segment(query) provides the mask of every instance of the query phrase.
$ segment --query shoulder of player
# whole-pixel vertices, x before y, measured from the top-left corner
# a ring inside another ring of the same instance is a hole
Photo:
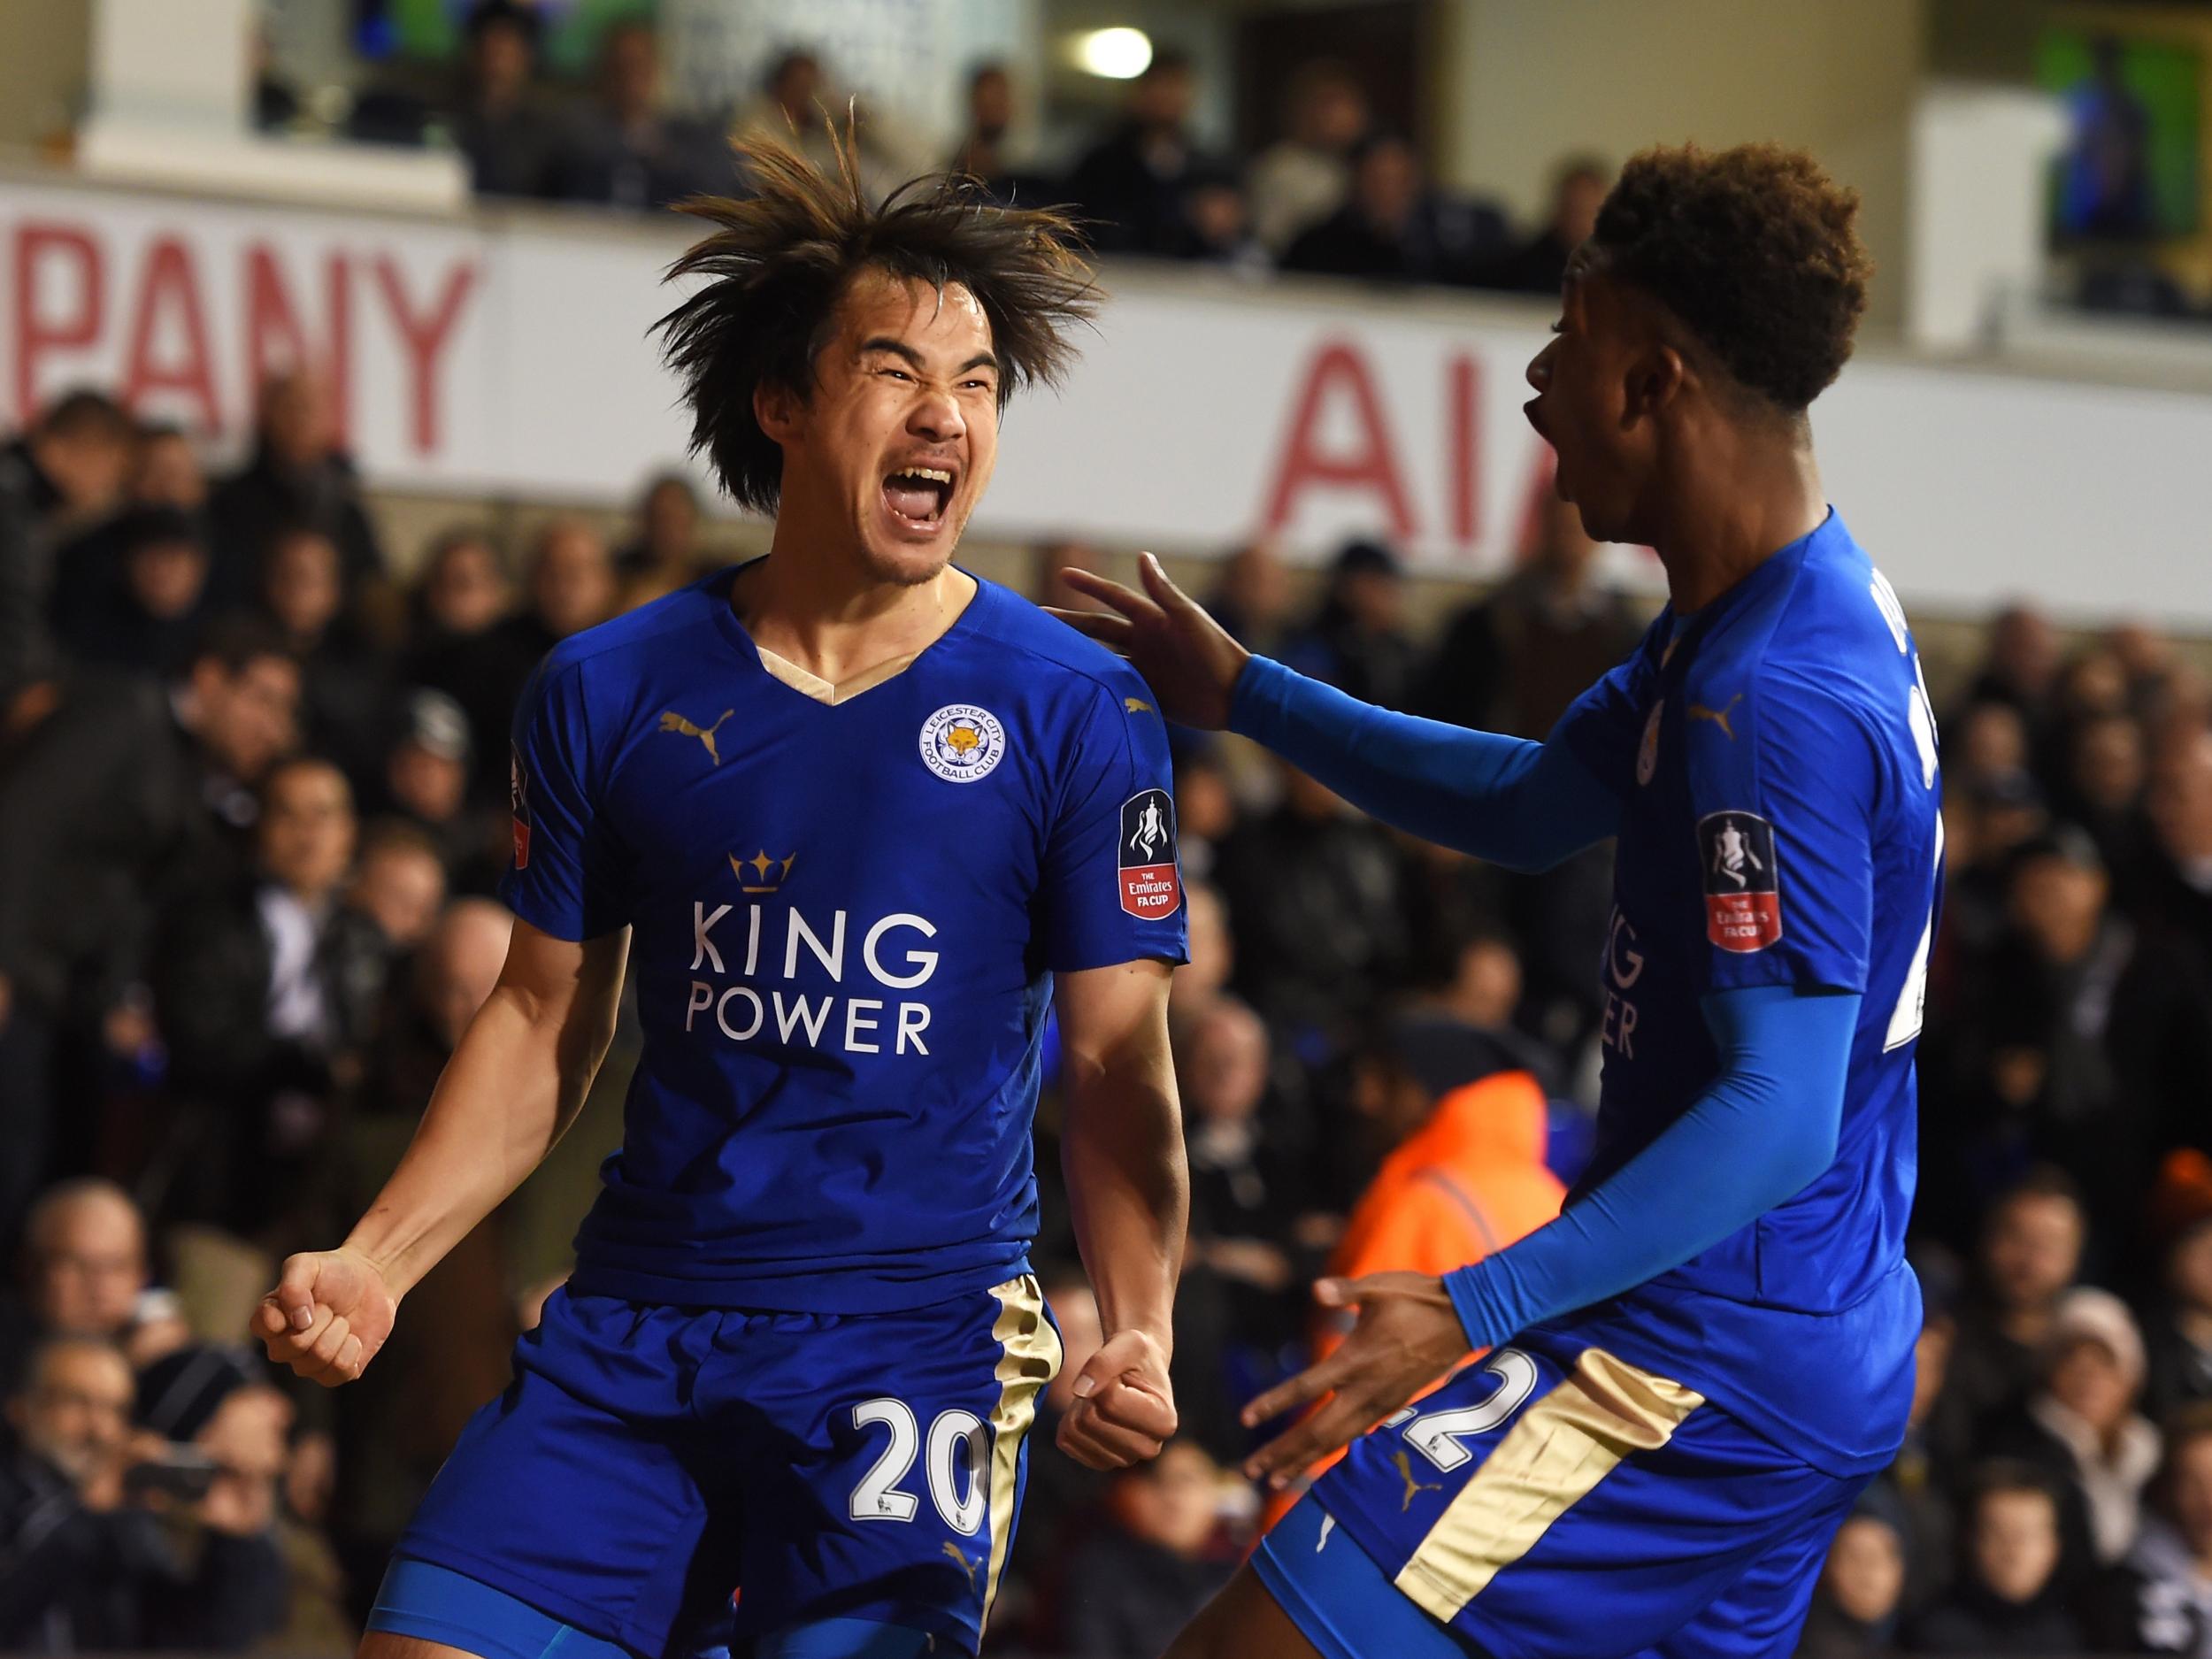
[[[1150,695],[1140,675],[1124,659],[1054,618],[1021,595],[995,584],[988,584],[994,602],[990,612],[979,625],[978,634],[1055,672],[1057,678],[1090,684],[1097,693],[1125,707],[1126,699],[1137,699],[1149,706]]]
[[[564,675],[598,679],[604,667],[642,657],[661,658],[674,641],[689,633],[714,638],[711,610],[716,601],[695,587],[686,587],[557,642],[547,653],[538,672],[547,684]]]

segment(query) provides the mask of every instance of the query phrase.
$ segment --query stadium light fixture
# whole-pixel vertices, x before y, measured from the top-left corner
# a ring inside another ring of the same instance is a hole
[[[1153,59],[1153,45],[1148,35],[1135,27],[1118,27],[1088,31],[1077,40],[1076,59],[1086,73],[1106,79],[1131,80],[1141,75]]]

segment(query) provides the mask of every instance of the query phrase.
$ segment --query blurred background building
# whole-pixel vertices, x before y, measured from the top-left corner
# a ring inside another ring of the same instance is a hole
[[[1117,572],[1152,547],[1252,646],[1391,706],[1533,736],[1632,644],[1663,588],[1647,552],[1592,545],[1550,495],[1548,454],[1518,414],[1563,265],[1625,156],[1658,141],[1801,144],[1858,189],[1880,277],[1857,358],[1814,412],[1831,493],[1912,611],[1942,722],[1950,877],[1931,975],[1916,1255],[1931,1309],[1911,1444],[1839,1538],[1807,1652],[2212,1652],[2212,583],[2199,482],[2212,455],[2212,5],[2019,0],[0,0],[0,1648],[346,1652],[393,1535],[553,1285],[618,1120],[633,1027],[554,1160],[410,1297],[393,1347],[355,1388],[296,1394],[237,1342],[276,1257],[336,1237],[402,1150],[440,1065],[499,967],[507,716],[549,644],[766,544],[695,466],[650,336],[692,194],[744,190],[728,138],[765,129],[826,155],[828,124],[853,122],[872,188],[953,165],[1012,203],[1070,204],[1088,220],[1112,300],[1067,388],[1017,403],[963,562],[1041,599],[1066,564]],[[1608,856],[1525,879],[1397,838],[1236,742],[1187,742],[1177,772],[1194,949],[1173,1013],[1195,1192],[1176,1377],[1188,1434],[1156,1468],[1107,1483],[1040,1446],[996,1650],[1148,1655],[1231,1569],[1260,1507],[1234,1476],[1240,1404],[1327,1341],[1303,1294],[1314,1273],[1486,1248],[1407,1195],[1451,1189],[1512,1233],[1540,1221],[1587,1156]],[[1075,1367],[1098,1336],[1064,1224],[1049,1094],[1040,1118],[1046,1276]],[[189,1492],[142,1473],[185,1443],[223,1474]]]

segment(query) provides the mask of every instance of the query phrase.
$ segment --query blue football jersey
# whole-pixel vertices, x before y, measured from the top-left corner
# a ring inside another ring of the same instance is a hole
[[[1602,1082],[1596,1154],[1581,1186],[1604,1179],[1678,1117],[1717,1074],[1719,1056],[1699,1005],[1706,993],[1756,985],[1829,987],[1862,995],[1834,1163],[1802,1192],[1689,1262],[1628,1294],[1531,1334],[1532,1344],[1594,1345],[1689,1386],[1817,1466],[1842,1473],[1886,1462],[1901,1434],[1920,1313],[1917,1286],[1902,1253],[1916,1169],[1914,1055],[1939,883],[1941,838],[1935,730],[1913,640],[1895,594],[1833,513],[1813,534],[1779,552],[1699,614],[1661,613],[1639,651],[1578,701],[1554,733],[1622,795],[1613,905],[1603,956]]]
[[[687,1306],[830,1313],[895,1311],[993,1286],[1024,1271],[1038,1214],[1030,1137],[1054,973],[1186,954],[1166,731],[1142,681],[1116,657],[987,581],[946,634],[893,674],[841,693],[756,648],[730,603],[731,570],[556,646],[518,710],[514,750],[515,860],[501,892],[518,917],[553,936],[582,941],[626,926],[644,1048],[626,1099],[625,1134],[577,1241],[576,1293]]]

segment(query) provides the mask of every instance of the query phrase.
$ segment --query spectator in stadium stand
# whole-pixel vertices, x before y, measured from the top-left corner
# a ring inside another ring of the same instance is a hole
[[[2115,902],[2124,910],[2137,909],[2138,889],[2151,870],[2151,833],[2142,806],[2147,772],[2147,743],[2142,726],[2132,713],[2113,712],[2094,716],[2077,725],[2070,738],[2068,770],[2061,794],[2063,815],[2087,832],[2113,877]]]
[[[739,116],[733,127],[740,136],[766,137],[795,148],[822,171],[834,174],[840,162],[832,131],[841,134],[851,125],[857,151],[856,163],[864,190],[872,198],[879,199],[926,168],[869,104],[833,87],[819,58],[809,50],[787,50],[772,61],[764,75],[761,93]]]
[[[2036,1384],[2039,1355],[2050,1335],[2059,1302],[2076,1280],[2085,1242],[2085,1223],[2076,1184],[2063,1171],[2047,1166],[2032,1170],[1997,1199],[1985,1215],[1977,1280],[1962,1300],[1945,1384],[1928,1421],[1928,1445],[1939,1465],[1962,1467],[1987,1421],[2023,1405]]]
[[[1224,164],[1203,160],[1190,170],[1183,195],[1180,230],[1167,250],[1171,257],[1192,263],[1213,265],[1243,277],[1263,278],[1272,273],[1273,262],[1264,246],[1251,234],[1246,197],[1235,171]]]
[[[1380,542],[1361,540],[1345,544],[1335,558],[1319,606],[1312,618],[1282,644],[1282,660],[1298,672],[1320,680],[1359,699],[1391,709],[1407,708],[1415,692],[1420,652],[1405,626],[1405,585],[1402,568],[1395,553]]]
[[[1966,693],[1969,703],[1987,701],[2005,703],[2018,710],[2029,728],[2032,747],[2040,742],[2062,659],[2058,634],[2047,617],[2029,604],[2014,604],[2000,611],[1988,624],[1986,656]]]
[[[58,634],[66,634],[76,618],[104,612],[124,587],[125,534],[139,516],[133,509],[167,509],[187,516],[199,536],[204,537],[208,484],[189,437],[178,426],[155,424],[142,430],[125,502],[119,511],[65,542],[57,554],[48,614]]]
[[[2136,1540],[2143,1491],[2159,1465],[2162,1442],[2157,1429],[2137,1410],[2146,1375],[2143,1338],[2125,1304],[2110,1292],[2085,1286],[2070,1291],[2060,1302],[2042,1351],[2040,1383],[2020,1409],[1989,1425],[1981,1438],[1984,1455],[2013,1458],[2043,1470],[2058,1493],[2068,1557],[2082,1571],[2117,1562]]]
[[[1905,1578],[1900,1606],[1908,1617],[1928,1606],[1948,1583],[1955,1554],[1956,1526],[1949,1483],[1955,1471],[1932,1456],[1928,1432],[1929,1420],[1943,1389],[1957,1333],[1946,1275],[1924,1263],[1921,1268],[1925,1309],[1923,1329],[1916,1343],[1916,1376],[1905,1439],[1892,1465],[1877,1477],[1869,1492],[1880,1494],[1905,1543]]]
[[[1234,831],[1239,810],[1230,778],[1217,749],[1194,745],[1177,754],[1174,788],[1178,851],[1187,894],[1190,883],[1210,876],[1219,843]]]
[[[1957,1585],[1909,1625],[1902,1646],[1909,1653],[1989,1655],[2066,1655],[2084,1652],[2085,1633],[2062,1599],[2063,1553],[2057,1497],[2040,1471],[2002,1461],[1978,1466],[1970,1481],[1962,1507],[1966,1525]]]
[[[1836,1532],[1796,1652],[1798,1659],[1852,1659],[1893,1652],[1907,1573],[1907,1552],[1902,1520],[1880,1488],[1871,1487]]]
[[[396,953],[411,953],[429,936],[444,908],[447,894],[446,872],[434,841],[418,826],[388,818],[371,824],[362,836],[361,851],[345,902],[349,910],[370,918]]]
[[[1560,165],[1554,176],[1551,208],[1543,228],[1508,256],[1490,276],[1490,284],[1506,290],[1557,297],[1571,254],[1594,234],[1600,206],[1611,183],[1615,170],[1593,157],[1574,157]]]
[[[2162,1293],[2145,1332],[2150,1356],[2146,1409],[2158,1420],[2188,1407],[2212,1400],[2212,1158],[2195,1148],[2177,1149],[2167,1157],[2151,1199],[2152,1219],[2166,1243]]]
[[[396,694],[389,657],[369,641],[347,606],[339,552],[328,535],[310,526],[292,526],[279,532],[264,562],[258,595],[260,609],[302,664],[303,740],[306,746],[335,759],[357,788],[371,787],[376,778]]]
[[[1215,880],[1227,903],[1235,944],[1235,988],[1267,1019],[1271,1029],[1310,1063],[1344,1051],[1391,987],[1403,982],[1412,957],[1413,933],[1408,916],[1413,887],[1405,857],[1390,833],[1310,779],[1283,764],[1281,805],[1241,825],[1218,851]]]
[[[445,118],[453,142],[469,164],[472,188],[479,195],[541,196],[549,194],[560,134],[557,121],[537,99],[534,90],[539,23],[536,9],[509,0],[480,0],[471,11],[465,25],[466,46],[459,96]]]
[[[1006,204],[1029,204],[1044,183],[1019,167],[1008,142],[1016,113],[1012,79],[1003,64],[987,61],[975,66],[968,80],[968,113],[964,133],[947,159],[947,170],[979,178],[994,199]]]
[[[458,704],[442,693],[426,689],[412,692],[403,706],[403,723],[386,755],[384,809],[424,835],[435,849],[449,884],[457,893],[488,895],[511,855],[507,802],[491,808],[470,801],[472,744],[467,721]]]
[[[1290,574],[1276,544],[1263,538],[1240,547],[1221,562],[1214,587],[1204,604],[1215,619],[1241,644],[1256,653],[1268,654],[1277,649],[1292,609]]]
[[[1281,260],[1285,271],[1377,280],[1468,287],[1494,265],[1510,243],[1503,215],[1488,204],[1455,199],[1429,188],[1418,156],[1405,137],[1382,133],[1365,139],[1355,157],[1350,196],[1338,211],[1299,234]]]
[[[63,1080],[93,1062],[76,1033],[99,1032],[106,1047],[135,1052],[144,1033],[124,1030],[149,973],[153,915],[177,895],[207,889],[244,865],[248,833],[259,808],[252,787],[294,739],[299,687],[298,666],[273,636],[250,621],[231,618],[214,626],[184,680],[173,688],[78,678],[0,770],[0,1241],[14,1237],[23,1206],[46,1177],[64,1136],[58,1105]],[[67,1125],[70,1136],[87,1137],[92,1126],[79,1113]]]
[[[1345,202],[1350,188],[1351,154],[1368,131],[1370,114],[1367,95],[1358,81],[1343,65],[1325,58],[1302,65],[1287,81],[1282,111],[1284,135],[1256,156],[1246,177],[1253,233],[1278,259],[1302,232],[1333,215]]]
[[[703,575],[712,561],[700,541],[702,510],[697,489],[685,473],[673,470],[658,473],[649,481],[636,507],[634,534],[613,557],[623,586],[622,604],[626,610],[674,590]]]
[[[2091,840],[2078,829],[2065,826],[2023,845],[2013,854],[2009,902],[2011,932],[1974,975],[1981,995],[1961,1009],[1952,1037],[1964,1050],[2013,1056],[2021,1074],[2017,1100],[2008,1100],[2032,1152],[2079,1173],[2092,1229],[2125,1269],[2144,1269],[2140,1202],[2164,1148],[2202,1138],[2204,1079],[2212,1073],[2212,990],[2163,934],[2141,931],[2110,905],[2110,880]]]
[[[1271,1137],[1267,1108],[1272,1064],[1270,1035],[1263,1022],[1243,1002],[1224,995],[1197,1012],[1178,1034],[1175,1067],[1184,1104],[1191,1194],[1190,1235],[1185,1258],[1185,1294],[1193,1271],[1202,1271],[1218,1282],[1227,1332],[1237,1340],[1271,1349],[1295,1335],[1303,1309],[1293,1288],[1301,1278],[1300,1264],[1284,1245],[1306,1204],[1300,1168]],[[1200,1436],[1218,1455],[1234,1457],[1248,1440],[1229,1412],[1219,1440],[1194,1418],[1189,1401],[1179,1388],[1186,1432]]]
[[[210,497],[209,513],[216,560],[211,594],[219,603],[251,603],[258,590],[260,572],[279,536],[294,527],[309,526],[327,536],[338,551],[346,592],[350,600],[385,571],[384,556],[364,504],[351,462],[340,449],[335,403],[329,382],[319,373],[301,367],[275,375],[262,388],[255,449],[248,466],[219,484]]]
[[[661,66],[657,37],[649,21],[635,17],[610,23],[600,39],[595,100],[569,114],[553,165],[554,193],[566,200],[599,203],[633,210],[660,209],[695,195],[728,191],[735,168],[720,134],[701,123],[666,112],[659,107]]]
[[[369,1585],[381,1576],[388,1550],[475,1409],[506,1386],[516,1327],[507,1233],[496,1214],[477,1227],[409,1294],[410,1317],[395,1328],[381,1363],[348,1390],[340,1449],[344,1554]],[[513,918],[489,899],[465,898],[451,902],[409,964],[388,980],[368,1071],[348,1133],[343,1210],[357,1210],[396,1166],[460,1036],[494,988],[506,954]]]
[[[1941,764],[1947,788],[1965,782],[2025,772],[2032,759],[2025,721],[2016,705],[2000,699],[1970,703],[1944,722],[1941,733]]]
[[[265,1467],[268,1434],[249,1415],[234,1409],[199,1448],[223,1463],[211,1487],[198,1499],[165,1500],[140,1472],[170,1449],[156,1431],[132,1429],[134,1384],[128,1363],[113,1344],[96,1338],[65,1337],[42,1344],[6,1409],[15,1443],[0,1455],[0,1648],[20,1653],[178,1650],[240,1653],[273,1628],[282,1615],[286,1587],[283,1564],[271,1537],[273,1471]],[[198,1434],[214,1420],[210,1417],[175,1425]]]
[[[358,1079],[393,949],[373,923],[342,903],[357,836],[350,791],[342,771],[326,759],[300,756],[278,764],[265,779],[253,872],[178,905],[167,916],[153,980],[157,1017],[169,1048],[174,1156],[191,1174],[170,1194],[166,1213],[218,1224],[250,1239],[299,1217],[296,1203],[308,1195],[341,1091]]]
[[[2166,746],[2158,757],[2147,800],[2156,848],[2143,885],[2139,910],[2147,925],[2160,926],[2192,949],[2199,972],[2212,972],[2212,733],[2199,729]]]
[[[29,704],[19,711],[15,701],[53,672],[56,664],[43,620],[61,544],[96,525],[119,504],[135,451],[136,428],[127,414],[104,394],[80,389],[56,399],[41,411],[26,434],[0,449],[0,738],[19,728],[30,718]]]
[[[1564,1085],[1560,1055],[1514,1027],[1514,1020],[1523,1001],[1524,979],[1519,954],[1510,935],[1493,926],[1475,922],[1455,936],[1442,953],[1445,965],[1435,984],[1406,1001],[1392,1021],[1390,1039],[1402,1059],[1437,1096],[1480,1078],[1502,1071],[1526,1071],[1547,1097]]]
[[[1432,657],[1416,703],[1416,711],[1456,725],[1540,740],[1547,734],[1570,703],[1632,651],[1645,629],[1640,609],[1624,591],[1599,579],[1596,545],[1586,534],[1572,505],[1547,499],[1537,516],[1536,533],[1517,568],[1494,591],[1467,606],[1451,619]]]
[[[506,807],[510,786],[507,734],[516,697],[535,664],[536,655],[518,632],[502,626],[512,611],[515,592],[499,553],[483,534],[459,528],[442,534],[433,545],[418,576],[413,595],[411,635],[402,677],[413,685],[442,692],[463,710],[475,748],[472,792],[480,803]]]
[[[1154,1460],[1122,1472],[1112,1484],[1108,1522],[1076,1553],[1069,1565],[1057,1651],[1073,1659],[1127,1659],[1128,1655],[1164,1653],[1178,1632],[1233,1573],[1236,1555],[1216,1547],[1220,1531],[1224,1471],[1199,1445],[1178,1439]]]
[[[12,1393],[37,1343],[57,1336],[93,1337],[121,1343],[129,1333],[150,1282],[146,1229],[137,1205],[121,1187],[105,1179],[86,1177],[60,1182],[42,1193],[27,1214],[22,1251],[23,1294],[0,1299],[0,1397]]]
[[[1171,992],[1171,1018],[1174,1023],[1194,1018],[1225,989],[1234,972],[1234,944],[1227,910],[1217,889],[1210,881],[1187,878],[1184,889],[1189,935],[1187,964],[1176,973]]]
[[[2175,1417],[2170,1426],[2165,1460],[2140,1536],[2107,1588],[2099,1646],[2114,1652],[2177,1654],[2201,1659],[2212,1655],[2212,1404],[2200,1402]]]
[[[211,565],[203,531],[189,515],[173,508],[146,507],[131,510],[113,526],[113,546],[121,562],[115,584],[81,608],[56,617],[55,637],[73,662],[141,674],[166,685],[190,663],[208,620],[206,596]]]
[[[1066,180],[1065,193],[1087,222],[1094,244],[1102,251],[1172,257],[1188,232],[1184,215],[1184,194],[1202,158],[1187,127],[1196,87],[1189,57],[1179,50],[1163,48],[1131,83],[1123,116],[1116,128],[1080,158]]]
[[[539,534],[527,563],[525,587],[526,610],[499,625],[532,652],[531,665],[557,642],[607,619],[616,610],[618,593],[614,566],[605,542],[596,531],[579,518],[561,518],[549,522]],[[507,724],[503,719],[495,729],[504,732]]]

